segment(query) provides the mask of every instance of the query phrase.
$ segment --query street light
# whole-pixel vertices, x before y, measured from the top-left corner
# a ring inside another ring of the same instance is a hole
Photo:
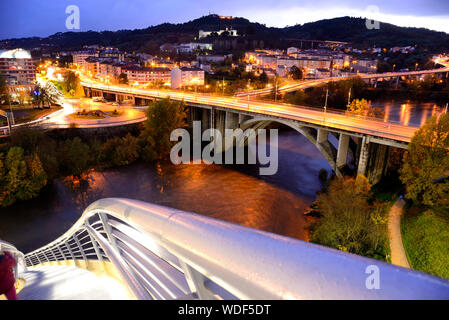
[[[326,120],[326,113],[327,109],[328,93],[328,89],[326,89],[326,96],[324,108],[324,123]]]

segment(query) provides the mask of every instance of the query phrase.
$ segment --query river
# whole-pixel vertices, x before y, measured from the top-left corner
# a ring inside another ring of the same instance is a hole
[[[15,244],[21,251],[28,252],[42,246],[55,239],[69,229],[89,204],[98,199],[109,197],[123,197],[141,200],[193,212],[263,230],[304,240],[304,211],[316,197],[316,191],[321,188],[318,178],[319,169],[324,168],[329,172],[331,168],[317,149],[304,137],[293,131],[281,131],[279,137],[279,170],[274,176],[260,176],[258,165],[181,165],[163,164],[159,166],[139,163],[126,167],[90,172],[86,181],[78,188],[73,188],[71,181],[58,179],[45,189],[37,199],[15,204],[7,208],[0,208],[0,238]],[[433,103],[390,102],[372,104],[378,107],[384,107],[388,118],[405,124],[419,126],[424,119],[444,108]]]
[[[445,104],[441,103],[427,102],[394,101],[393,101],[377,101],[371,104],[374,107],[382,108],[385,112],[384,121],[391,121],[398,122],[404,125],[420,127],[426,120],[428,118],[436,114],[439,114],[445,111]]]
[[[255,228],[304,240],[304,222],[303,212],[315,198],[316,192],[320,187],[318,172],[322,167],[330,172],[330,166],[315,147],[305,138],[295,131],[280,132],[279,141],[279,170],[274,176],[259,176],[259,165],[181,165],[177,166],[170,164],[154,165],[139,163],[124,167],[100,171],[91,171],[88,175],[88,179],[77,188],[73,188],[71,181],[58,179],[43,192],[39,198],[1,209],[0,238],[14,244],[25,253],[42,246],[55,239],[69,229],[89,204],[98,199],[109,197],[123,197],[141,200],[201,214]]]

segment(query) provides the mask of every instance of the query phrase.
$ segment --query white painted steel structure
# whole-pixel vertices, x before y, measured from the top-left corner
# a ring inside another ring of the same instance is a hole
[[[62,260],[95,260],[111,262],[117,270],[124,283],[138,299],[359,299],[449,299],[449,282],[445,280],[378,261],[350,254],[313,244],[245,227],[199,215],[135,200],[112,198],[97,201],[89,206],[78,221],[62,236],[46,246],[27,254],[23,258],[27,266],[35,266],[46,262]],[[369,265],[379,269],[380,289],[367,289],[367,284]]]

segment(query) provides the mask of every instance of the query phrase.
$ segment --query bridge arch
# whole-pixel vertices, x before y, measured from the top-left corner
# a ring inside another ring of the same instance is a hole
[[[316,130],[316,134],[313,129],[305,126],[301,126],[297,123],[293,121],[263,117],[255,117],[250,119],[249,119],[240,124],[240,126],[244,133],[250,129],[254,129],[256,133],[256,136],[252,138],[256,138],[257,134],[257,129],[261,129],[267,127],[270,123],[274,122],[282,124],[293,129],[308,139],[321,153],[338,176],[342,176],[336,161],[337,151],[333,145],[329,142],[328,137],[328,132],[326,130],[325,140],[320,140],[320,130]],[[246,146],[251,140],[244,140],[245,134],[243,134],[243,138],[239,140],[241,146],[244,143]]]

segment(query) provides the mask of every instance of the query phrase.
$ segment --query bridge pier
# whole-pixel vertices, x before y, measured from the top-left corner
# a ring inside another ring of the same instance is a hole
[[[350,136],[345,134],[341,133],[339,139],[337,152],[336,167],[339,171],[340,170],[345,166],[346,166],[347,162],[349,148],[349,144]]]
[[[235,113],[227,111],[225,117],[225,128],[228,129],[234,129],[239,127],[240,126],[239,115]]]
[[[371,184],[377,184],[386,173],[388,166],[389,157],[389,153],[390,147],[388,146],[370,142],[369,137],[363,137],[360,143],[360,150],[358,164],[358,168],[357,173],[365,175]]]

